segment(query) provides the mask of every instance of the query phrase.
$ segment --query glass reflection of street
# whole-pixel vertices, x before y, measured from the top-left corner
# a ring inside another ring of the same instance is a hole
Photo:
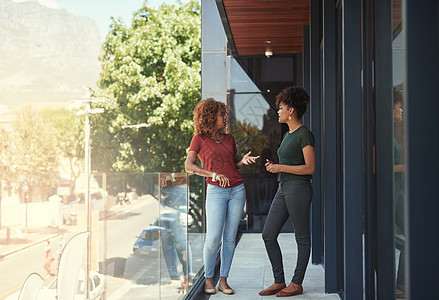
[[[166,264],[160,240],[155,241],[156,245],[137,253],[132,252],[134,244],[144,229],[151,228],[157,222],[160,209],[158,200],[150,195],[143,195],[134,200],[132,204],[123,206],[116,205],[120,212],[99,221],[99,272],[105,275],[105,286],[104,299],[152,299],[161,297],[163,299],[178,299],[184,296],[180,280],[171,280]],[[18,299],[18,294],[24,280],[30,273],[37,272],[43,274],[43,264],[45,249],[45,243],[41,243],[7,256],[0,258],[0,300],[12,295],[10,299]],[[64,234],[66,241],[78,230],[76,226],[64,226],[65,230]],[[50,239],[55,254],[57,250],[62,235],[51,234],[56,237]],[[202,236],[191,235],[189,243],[195,245],[202,244]],[[45,280],[45,287],[54,280],[55,276],[47,276]],[[196,265],[202,265],[201,259],[196,259]],[[195,247],[195,251],[201,251],[200,247]],[[54,265],[55,271],[57,262],[55,260]],[[179,272],[183,272],[180,265]]]

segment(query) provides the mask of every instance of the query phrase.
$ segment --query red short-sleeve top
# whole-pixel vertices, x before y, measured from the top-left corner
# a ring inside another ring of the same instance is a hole
[[[189,151],[195,151],[197,154],[203,165],[204,169],[225,175],[230,181],[230,187],[234,187],[243,183],[243,179],[235,164],[235,155],[237,152],[235,141],[233,136],[229,134],[225,135],[220,143],[218,143],[214,140],[204,135],[197,134],[193,138],[190,145]],[[206,180],[208,184],[219,185],[218,181],[212,183],[212,178],[208,177]]]

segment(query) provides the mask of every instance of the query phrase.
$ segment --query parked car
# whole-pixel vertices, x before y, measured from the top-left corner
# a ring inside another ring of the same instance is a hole
[[[159,243],[159,235],[160,227],[152,225],[145,229],[144,229],[133,245],[133,250],[134,254],[138,254],[143,253],[145,254],[154,251],[158,251]]]
[[[174,220],[173,218],[161,216],[160,220],[160,224],[158,220],[147,228],[143,230],[141,234],[137,238],[133,246],[133,254],[145,254],[158,251],[159,247],[159,238],[161,234],[162,239],[167,237],[168,235],[172,234],[171,224]]]
[[[89,281],[90,289],[89,300],[104,300],[104,282],[105,276],[95,271],[90,271],[90,277]],[[42,288],[37,299],[40,300],[55,300],[57,291],[57,283],[56,278],[47,286]],[[85,291],[86,285],[84,280],[85,276],[85,273],[82,269],[79,277],[75,300],[85,300]]]

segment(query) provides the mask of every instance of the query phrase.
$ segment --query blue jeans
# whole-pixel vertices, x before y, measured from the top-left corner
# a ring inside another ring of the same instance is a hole
[[[243,184],[231,188],[227,188],[211,185],[209,184],[207,188],[206,205],[206,216],[207,230],[204,248],[205,278],[213,278],[216,258],[220,242],[222,237],[220,277],[228,277],[235,249],[236,234],[243,210],[245,201],[245,189]]]
[[[161,188],[160,201],[164,207],[164,211],[160,214],[160,225],[163,229],[161,233],[161,239],[164,256],[170,277],[175,277],[179,275],[177,268],[178,264],[177,261],[177,257],[182,265],[183,274],[187,275],[192,272],[191,267],[191,249],[187,237],[187,204],[187,192],[188,186],[184,184],[165,188]]]

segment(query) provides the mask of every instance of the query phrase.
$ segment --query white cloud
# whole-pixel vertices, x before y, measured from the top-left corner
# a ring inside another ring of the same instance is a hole
[[[52,9],[56,9],[63,8],[58,4],[57,4],[55,0],[12,0],[12,1],[17,3],[26,2],[31,2],[29,1],[37,2],[41,5]]]

